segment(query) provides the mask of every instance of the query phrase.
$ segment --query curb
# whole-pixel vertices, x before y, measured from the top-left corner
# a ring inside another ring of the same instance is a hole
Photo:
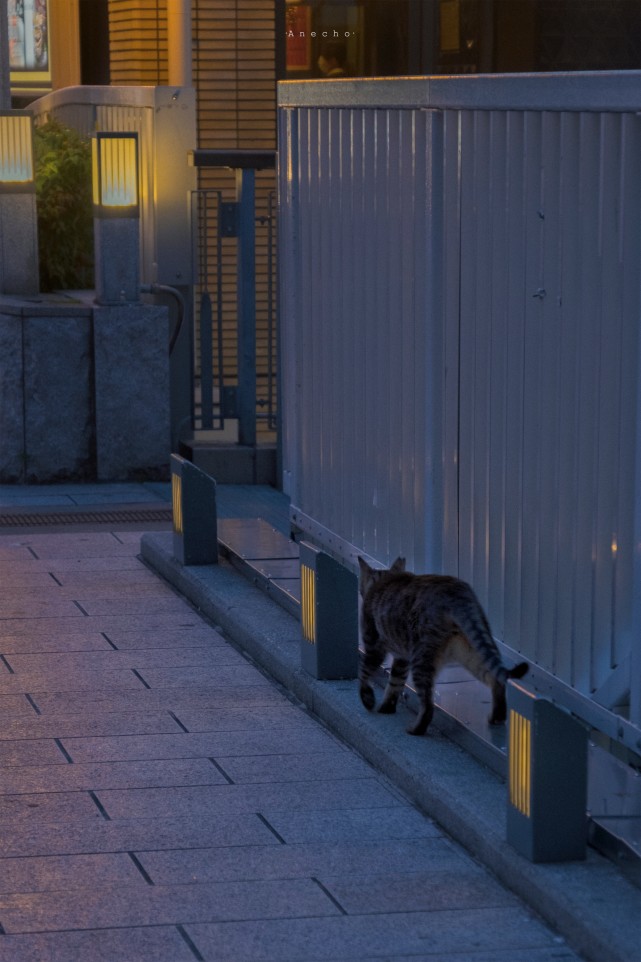
[[[417,807],[436,822],[540,916],[590,962],[632,962],[639,958],[640,892],[619,873],[613,864],[589,848],[585,862],[534,864],[523,858],[506,841],[506,787],[500,778],[436,730],[426,738],[407,737],[402,709],[396,717],[364,713],[353,681],[316,681],[300,667],[300,624],[228,564],[184,568],[173,557],[171,532],[145,533],[141,540],[141,558],[226,633],[226,637],[321,719],[338,736],[393,782]]]

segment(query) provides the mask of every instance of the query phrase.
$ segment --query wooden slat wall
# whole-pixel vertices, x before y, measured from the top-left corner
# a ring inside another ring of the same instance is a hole
[[[198,118],[200,147],[254,147],[274,148],[276,141],[275,116],[275,0],[193,0],[194,80],[198,93]]]
[[[110,0],[109,7],[110,51],[110,72],[112,85],[161,85],[167,83],[167,0]]]
[[[276,148],[276,89],[275,0],[192,0],[193,83],[197,92],[198,146],[204,148]],[[167,0],[110,0],[111,83],[116,84],[167,84]],[[234,383],[237,375],[237,338],[235,284],[235,244],[225,240],[223,303],[224,376],[228,384]],[[266,229],[257,228],[257,317],[258,397],[265,396],[264,382],[269,363],[267,348],[267,260]],[[223,189],[226,200],[234,200],[234,177],[228,170],[205,170],[200,173],[199,187],[203,189]],[[275,173],[263,172],[256,177],[257,214],[266,214],[268,197],[275,188]],[[210,256],[207,285],[215,301],[216,285],[213,261]],[[210,252],[215,252],[216,223],[214,217],[209,225],[208,244]]]

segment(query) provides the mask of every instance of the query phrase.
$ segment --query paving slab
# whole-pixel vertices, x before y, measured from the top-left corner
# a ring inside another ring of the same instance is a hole
[[[63,891],[71,887],[83,889],[106,883],[134,884],[141,888],[148,885],[136,864],[127,852],[84,855],[21,858],[8,858],[0,860],[0,894],[31,893],[42,891]]]
[[[211,687],[225,688],[233,686],[269,684],[269,680],[256,668],[243,659],[234,660],[235,653],[232,649],[218,665],[190,666],[171,668],[145,668],[142,673],[147,686],[153,689],[158,688],[189,687],[190,685],[205,684]]]
[[[141,671],[151,668],[181,669],[186,668],[213,668],[246,665],[246,661],[233,649],[221,640],[212,635],[211,644],[205,647],[175,649],[171,648],[153,648],[115,651],[103,636],[104,650],[69,653],[64,652],[24,654],[4,652],[6,661],[16,674],[39,674],[54,666],[57,671],[75,672],[85,670],[92,671],[134,669]],[[0,650],[5,647],[0,640]]]
[[[91,962],[95,960],[102,962],[181,962],[194,962],[195,956],[188,937],[174,926],[118,929],[102,929],[80,932],[57,932],[34,935],[5,935],[0,940],[0,962]]]
[[[0,695],[0,719],[4,722],[12,719],[16,716],[32,716],[34,713],[34,707],[23,693],[12,695]]]
[[[169,588],[160,584],[151,584],[147,581],[131,584],[121,583],[111,586],[90,585],[60,584],[52,573],[46,573],[47,583],[32,586],[8,585],[4,581],[0,593],[0,612],[10,611],[16,595],[16,588],[20,587],[21,605],[26,606],[46,604],[51,606],[76,601],[84,606],[90,601],[101,601],[110,600],[118,602],[124,599],[134,600],[167,599],[175,597]]]
[[[512,959],[517,959],[519,951],[559,946],[549,930],[519,908],[494,908],[353,916],[343,915],[336,919],[310,919],[268,920],[240,923],[187,925],[186,930],[206,959],[241,959],[253,962],[282,962],[312,958],[331,960],[356,954],[375,960],[391,952],[409,956],[422,953],[441,959],[447,958],[449,953],[475,952],[506,948],[512,951]]]
[[[549,947],[521,949],[516,950],[512,948],[505,950],[495,949],[490,952],[481,951],[463,952],[447,952],[447,962],[577,962],[578,956],[567,947],[559,945]],[[444,957],[440,954],[430,954],[422,953],[412,953],[409,957],[414,962],[435,962]],[[408,959],[408,955],[399,955],[388,953],[376,956],[377,962],[401,962]],[[332,962],[374,962],[371,955],[364,956],[360,955],[355,956],[336,958],[332,957]],[[308,955],[303,959],[296,962],[328,962],[319,958],[311,959]],[[291,956],[287,962],[292,962]]]
[[[55,653],[114,650],[105,635],[97,632],[93,634],[85,630],[75,631],[66,631],[60,632],[36,633],[32,636],[26,635],[0,634],[0,652],[8,658],[15,654],[22,656],[32,653]]]
[[[101,853],[171,849],[181,849],[254,845],[276,845],[281,844],[273,831],[257,814],[221,815],[213,820],[190,817],[175,812],[169,819],[129,819],[113,820],[90,817],[44,823],[27,833],[0,833],[0,858]]]
[[[10,823],[14,820],[26,820],[40,825],[44,822],[55,822],[66,819],[85,818],[93,819],[102,817],[90,795],[84,792],[46,793],[12,795],[6,794],[0,795],[0,823],[4,831],[10,831]],[[27,831],[34,830],[28,826]]]
[[[366,808],[359,808],[306,812],[288,812],[270,811],[268,822],[284,844],[314,843],[369,842],[374,846],[381,840],[397,839],[401,840],[430,838],[442,834],[442,830],[433,822],[411,808],[394,806],[386,808],[377,808],[374,813]]]
[[[356,755],[348,752],[326,752],[300,755],[227,757],[220,762],[228,776],[235,784],[282,783],[301,781],[311,781],[321,779],[333,780],[353,777],[366,778],[371,777],[371,768]]]
[[[270,822],[272,814],[285,812],[289,815],[301,812],[317,813],[328,810],[335,811],[355,808],[367,810],[371,820],[375,822],[377,808],[388,808],[394,804],[396,798],[375,778],[363,777],[359,779],[325,779],[321,781],[268,783],[216,786],[202,786],[153,789],[110,790],[100,791],[99,800],[111,818],[168,817],[173,810],[204,817],[246,812],[262,812]]]
[[[79,618],[75,616],[65,619],[53,618],[37,620],[13,621],[4,623],[0,619],[0,638],[24,638],[31,641],[54,636],[63,637],[74,635],[106,634],[117,639],[119,634],[133,636],[138,632],[167,631],[175,630],[180,631],[203,626],[203,622],[187,608],[181,612],[157,614],[153,613],[146,617],[112,614],[97,618],[87,617]]]
[[[483,868],[475,864],[448,839],[435,835],[426,839],[414,838],[410,840],[377,838],[360,842],[284,844],[268,847],[248,846],[231,849],[221,848],[136,853],[139,860],[155,884],[179,883],[186,884],[196,881],[313,877],[321,878],[339,875],[359,877],[370,875],[410,871],[417,866],[427,866],[437,875],[450,873],[467,882],[475,880],[478,890],[497,884]],[[456,883],[451,887],[456,893]]]
[[[0,768],[13,767],[22,767],[36,765],[65,765],[69,763],[59,746],[53,739],[25,739],[19,740],[0,741]]]
[[[189,885],[147,886],[121,884],[104,886],[100,889],[75,887],[62,891],[8,894],[0,895],[0,916],[5,933],[11,933],[173,924],[204,921],[225,921],[255,919],[336,916],[339,910],[321,886],[312,879],[280,880],[274,881],[213,882]]]
[[[7,600],[0,606],[0,623],[6,628],[11,626],[6,623],[17,620],[25,621],[34,619],[77,618],[83,617],[84,613],[77,607],[72,599],[42,600],[42,594],[39,600],[31,600],[27,599],[22,603],[16,601],[14,596],[14,600]]]
[[[99,791],[103,789],[127,789],[148,787],[217,784],[227,784],[227,777],[207,758],[187,759],[161,759],[149,761],[52,765],[46,766],[31,765],[18,768],[4,768],[2,772],[1,787],[3,794],[14,794],[44,792]]]
[[[261,684],[238,687],[234,685],[223,689],[212,686],[196,686],[188,688],[144,689],[136,692],[135,706],[130,692],[114,689],[92,692],[39,692],[37,696],[37,707],[43,715],[50,713],[57,714],[83,713],[93,707],[97,710],[122,712],[143,710],[148,711],[170,709],[176,712],[186,709],[209,709],[214,705],[222,709],[231,708],[256,707],[288,704],[288,699],[281,692],[261,680]],[[0,705],[2,697],[18,697],[14,696],[0,696]]]
[[[126,650],[152,648],[159,649],[167,648],[176,649],[183,647],[191,648],[198,647],[210,647],[219,644],[222,635],[206,625],[199,626],[189,625],[175,628],[160,628],[149,631],[116,629],[109,632],[108,637],[111,644],[118,650]]]
[[[183,732],[183,727],[173,714],[163,710],[154,712],[133,711],[125,713],[98,713],[57,716],[53,715],[39,716],[33,712],[31,717],[26,718],[22,715],[0,728],[0,743],[7,740],[54,738],[72,739],[78,737],[115,736]],[[0,793],[4,789],[0,783]]]
[[[303,728],[313,728],[317,723],[314,719],[292,704],[269,704],[261,706],[242,707],[236,706],[202,709],[183,707],[176,712],[181,723],[190,732],[237,731],[251,731],[263,729],[274,729],[291,728],[299,731]],[[294,764],[295,756],[284,756]],[[307,759],[309,755],[299,756]]]
[[[247,731],[191,733],[164,735],[92,738],[75,738],[71,747],[74,762],[103,761],[118,761],[142,759],[205,757],[223,758],[228,756],[266,754],[298,754],[303,751],[329,751],[334,744],[334,739],[320,728],[313,731]]]
[[[339,875],[332,876],[321,872],[318,876],[324,887],[349,915],[454,910],[460,911],[472,908],[518,905],[518,899],[486,874],[482,880],[474,873],[449,869],[437,870],[431,863],[425,866],[422,871],[417,871],[419,864],[414,856],[398,871],[379,869],[379,875],[372,872],[363,875],[353,874],[346,869]]]
[[[0,694],[9,694],[19,692],[28,692],[36,695],[41,692],[55,691],[59,692],[92,691],[103,689],[137,689],[145,687],[144,682],[131,669],[115,669],[117,670],[87,671],[78,670],[70,673],[58,670],[45,673],[0,674]]]

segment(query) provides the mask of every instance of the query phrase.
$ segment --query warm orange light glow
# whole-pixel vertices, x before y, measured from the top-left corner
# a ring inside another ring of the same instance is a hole
[[[0,114],[0,182],[11,185],[28,184],[33,182],[32,121],[30,116],[13,112]]]
[[[509,719],[509,791],[510,803],[525,816],[529,818],[531,813],[531,722],[511,708]]]
[[[138,205],[138,143],[137,134],[133,133],[114,134],[110,133],[98,133],[93,140],[93,199],[96,206],[107,208],[131,208]]]
[[[301,612],[303,637],[312,644],[316,644],[316,628],[315,609],[316,605],[315,594],[315,574],[313,570],[306,565],[301,564]]]
[[[172,473],[172,491],[173,513],[173,527],[175,534],[183,535],[182,498],[182,482],[181,478],[177,473]]]

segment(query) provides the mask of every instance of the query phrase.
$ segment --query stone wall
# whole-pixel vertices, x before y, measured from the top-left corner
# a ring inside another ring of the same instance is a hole
[[[166,479],[169,475],[170,442],[169,405],[168,309],[136,303],[110,307],[95,306],[91,299],[43,295],[32,299],[0,297],[0,483],[38,483],[64,481]]]

